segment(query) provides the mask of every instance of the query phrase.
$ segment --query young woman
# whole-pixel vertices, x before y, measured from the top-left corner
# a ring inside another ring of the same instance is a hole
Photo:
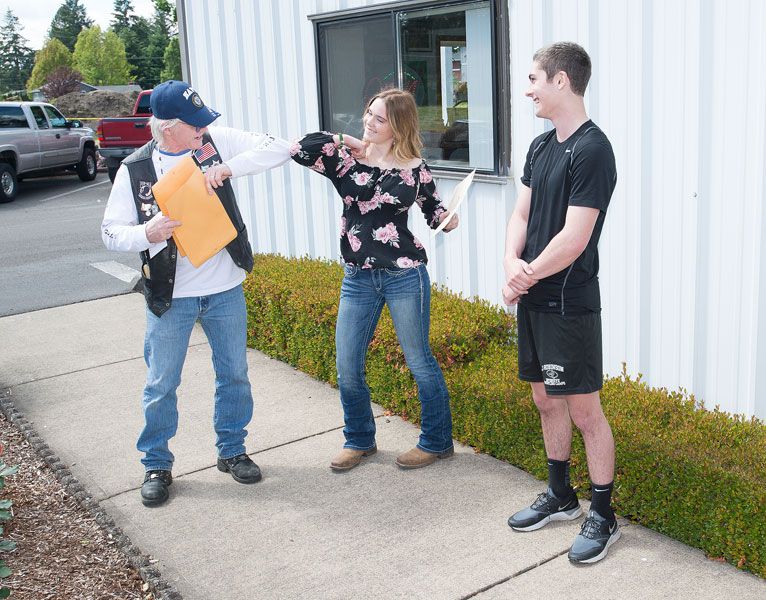
[[[439,199],[431,173],[420,154],[421,147],[416,104],[411,94],[394,89],[381,92],[370,100],[364,114],[364,135],[362,140],[344,134],[318,133],[308,134],[291,148],[293,160],[331,179],[344,204],[341,226],[341,250],[345,266],[336,330],[336,364],[345,424],[344,431],[346,442],[342,451],[331,462],[332,470],[343,471],[356,467],[363,458],[376,453],[375,426],[371,406],[370,392],[365,379],[365,357],[383,307],[387,304],[408,365],[417,383],[421,405],[421,434],[416,447],[398,456],[396,463],[406,469],[423,467],[453,455],[452,426],[448,393],[443,376],[429,346],[430,306],[430,280],[425,266],[427,259],[424,247],[407,227],[409,208],[417,202],[430,226],[435,229],[448,214]],[[443,231],[454,229],[459,221],[455,215]]]

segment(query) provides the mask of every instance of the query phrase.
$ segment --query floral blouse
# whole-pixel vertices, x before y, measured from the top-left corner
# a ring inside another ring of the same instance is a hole
[[[345,262],[364,268],[380,268],[399,269],[412,267],[428,262],[424,247],[407,227],[408,211],[416,201],[431,228],[438,228],[440,215],[447,211],[441,203],[430,171],[424,162],[412,169],[382,169],[357,162],[346,147],[336,147],[331,133],[321,132],[307,135],[292,146],[290,152],[293,160],[329,178],[344,202],[341,224],[341,252]]]

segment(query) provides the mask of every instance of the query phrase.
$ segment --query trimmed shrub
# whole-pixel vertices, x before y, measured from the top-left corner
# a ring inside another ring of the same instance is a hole
[[[616,440],[615,508],[619,514],[766,578],[766,426],[760,421],[703,409],[689,394],[649,386],[624,374],[606,379],[600,398]],[[450,389],[455,438],[544,479],[548,475],[540,423],[527,383],[518,380],[514,317],[482,300],[467,300],[442,289],[432,290],[431,345]],[[248,309],[248,343],[266,354],[289,363],[319,379],[336,385],[334,338],[342,270],[338,264],[310,259],[287,259],[273,255],[259,255],[244,285]],[[407,368],[389,314],[384,310],[367,357],[367,376],[374,402],[417,423],[420,411],[415,383]],[[575,432],[572,451],[572,480],[588,496],[589,481],[582,437]]]

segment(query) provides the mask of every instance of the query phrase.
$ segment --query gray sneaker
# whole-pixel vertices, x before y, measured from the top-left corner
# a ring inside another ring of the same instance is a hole
[[[568,555],[569,560],[574,563],[584,563],[588,564],[598,562],[606,556],[609,547],[620,538],[621,534],[616,520],[609,521],[597,513],[591,510],[582,525],[580,534],[576,537]]]
[[[566,521],[575,519],[583,513],[574,490],[565,498],[561,499],[555,496],[549,487],[546,492],[539,494],[536,500],[528,507],[516,513],[509,518],[508,525],[516,531],[531,531],[539,529],[552,521]]]

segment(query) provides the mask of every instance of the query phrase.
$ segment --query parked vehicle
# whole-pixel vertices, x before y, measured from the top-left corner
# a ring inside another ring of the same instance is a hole
[[[150,100],[151,90],[145,90],[140,93],[136,100],[132,117],[105,118],[100,120],[97,126],[97,132],[99,143],[99,153],[105,158],[109,178],[113,182],[122,160],[151,139],[151,133],[148,121],[151,114]]]
[[[80,121],[67,119],[52,105],[39,102],[0,102],[0,203],[14,200],[18,190],[18,180],[28,175],[41,175],[65,169],[74,170],[83,182],[93,180],[97,175],[95,138],[93,130],[82,125]]]

